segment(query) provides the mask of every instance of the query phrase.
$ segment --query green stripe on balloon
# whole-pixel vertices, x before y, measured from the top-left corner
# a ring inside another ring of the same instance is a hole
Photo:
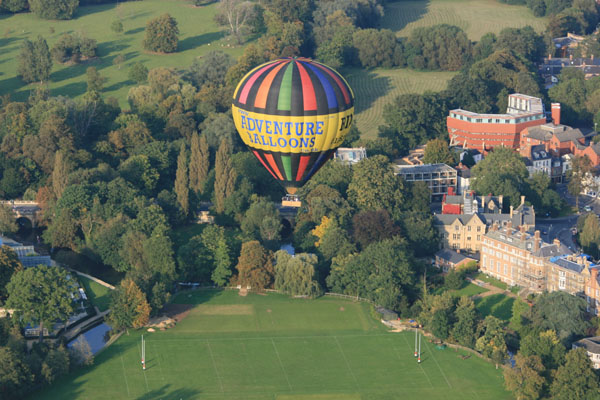
[[[281,160],[285,171],[286,178],[289,182],[290,181],[292,180],[292,176],[291,157],[289,156],[281,156]]]
[[[289,111],[291,108],[291,97],[292,85],[293,67],[293,63],[288,62],[279,90],[278,105],[278,109],[284,111]]]

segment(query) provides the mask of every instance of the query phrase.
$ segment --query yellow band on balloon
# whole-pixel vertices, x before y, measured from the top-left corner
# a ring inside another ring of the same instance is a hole
[[[242,109],[233,105],[232,109],[233,117],[237,130],[245,144],[251,148],[269,151],[287,153],[303,153],[327,151],[339,147],[342,143],[352,124],[354,108],[337,113],[324,115],[304,116],[283,116],[251,112]]]

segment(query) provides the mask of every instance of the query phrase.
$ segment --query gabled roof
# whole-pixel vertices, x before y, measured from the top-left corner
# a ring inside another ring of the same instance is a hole
[[[580,129],[576,128],[574,129],[568,129],[564,131],[555,133],[554,135],[559,141],[560,142],[565,142],[573,140],[577,140],[583,138],[584,138],[584,136]]]
[[[435,254],[436,256],[453,264],[457,264],[465,260],[469,260],[476,261],[476,259],[451,250],[446,249],[442,249]]]
[[[595,354],[600,354],[600,336],[596,336],[594,337],[590,337],[582,339],[574,343],[574,346],[578,347],[582,347],[584,348],[589,352]]]

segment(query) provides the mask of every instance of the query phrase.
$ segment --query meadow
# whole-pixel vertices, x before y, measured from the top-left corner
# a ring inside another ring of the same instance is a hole
[[[356,68],[348,68],[341,71],[354,91],[355,101],[356,123],[362,138],[373,139],[377,138],[378,127],[384,124],[383,111],[385,105],[392,102],[398,95],[409,93],[421,94],[427,91],[439,92],[445,89],[449,80],[457,73],[453,72],[425,72],[408,69],[377,69],[367,70]]]
[[[477,41],[487,32],[499,33],[503,29],[509,27],[522,27],[530,24],[538,33],[544,31],[548,18],[539,18],[534,16],[531,10],[523,6],[502,4],[497,0],[411,0],[391,2],[386,4],[384,17],[381,26],[396,32],[398,36],[405,37],[409,36],[412,30],[419,27],[425,27],[438,24],[448,24],[457,26],[463,29],[471,40]]]
[[[324,297],[316,300],[294,299],[278,294],[240,296],[234,291],[196,291],[182,293],[174,298],[174,302],[192,306],[189,314],[172,329],[154,332],[130,331],[98,355],[93,366],[85,368],[59,381],[50,388],[32,395],[32,399],[256,399],[287,400],[432,399],[466,399],[495,400],[512,398],[503,388],[502,372],[489,363],[474,356],[464,359],[465,352],[449,349],[439,350],[424,337],[422,343],[422,364],[417,364],[414,354],[414,332],[389,333],[380,322],[371,317],[369,305]],[[140,336],[143,332],[146,343],[147,370],[143,371],[140,362]]]
[[[224,31],[214,23],[213,18],[216,12],[215,3],[205,6],[193,7],[188,0],[145,0],[80,7],[71,21],[41,20],[29,12],[10,16],[0,14],[0,95],[10,94],[12,99],[21,101],[26,100],[29,92],[36,84],[24,84],[16,75],[18,63],[17,59],[23,39],[35,40],[39,34],[46,39],[50,49],[64,33],[77,33],[98,41],[98,58],[93,60],[72,65],[62,65],[54,62],[49,85],[53,95],[61,95],[75,97],[83,94],[86,89],[86,69],[91,66],[96,67],[102,76],[106,78],[103,95],[117,98],[122,106],[126,105],[128,89],[136,83],[128,79],[128,70],[133,63],[141,62],[149,69],[157,67],[170,67],[180,70],[187,68],[195,58],[217,49],[222,50],[237,58],[243,51],[243,47],[234,45],[234,41],[224,35]],[[146,22],[167,12],[176,19],[180,33],[178,52],[171,54],[154,54],[144,51],[142,45]],[[120,33],[113,32],[110,28],[111,23],[119,19],[125,29]],[[125,56],[125,62],[120,65],[113,65],[114,59],[120,55]]]
[[[108,288],[90,279],[80,275],[78,275],[77,278],[80,282],[83,287],[88,298],[101,312],[105,311],[109,309],[110,301],[110,297],[111,289]]]

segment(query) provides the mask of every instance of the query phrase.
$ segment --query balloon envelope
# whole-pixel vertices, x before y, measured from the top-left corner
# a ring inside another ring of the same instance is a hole
[[[282,58],[265,63],[250,71],[240,82],[235,90],[232,108],[234,122],[240,137],[262,164],[287,191],[292,194],[316,173],[342,143],[351,126],[354,113],[354,94],[344,78],[336,71],[318,62],[302,58]]]

